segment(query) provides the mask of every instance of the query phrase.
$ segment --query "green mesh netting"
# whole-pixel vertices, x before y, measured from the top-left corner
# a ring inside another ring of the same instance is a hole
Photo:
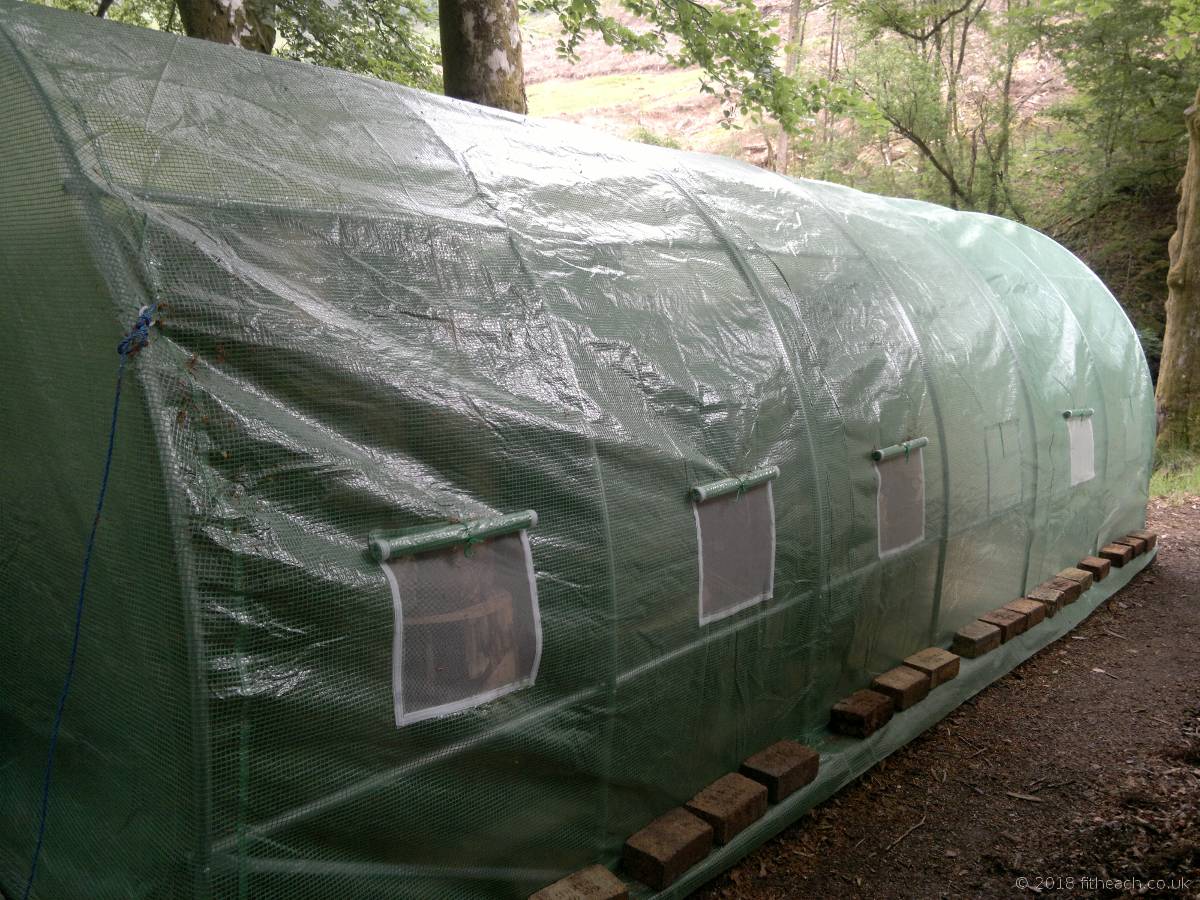
[[[0,510],[0,889],[20,896],[32,852],[49,731],[69,649],[75,591],[101,467],[118,340],[144,304],[160,305],[152,344],[130,363],[107,508],[100,528],[74,688],[66,707],[36,898],[298,898],[519,897],[593,860],[614,866],[628,834],[781,736],[821,748],[823,776],[671,889],[682,893],[838,787],[1074,622],[1148,558],[1119,571],[1060,616],[981,660],[865,743],[833,738],[824,730],[832,701],[1142,522],[1154,425],[1149,375],[1133,329],[1103,284],[1061,246],[1012,222],[777,176],[734,161],[626,143],[571,127],[498,113],[356,76],[0,0],[0,310],[4,330]],[[689,492],[719,482],[730,488],[705,507]],[[702,566],[713,610],[698,610]],[[381,543],[409,554],[379,562]]]

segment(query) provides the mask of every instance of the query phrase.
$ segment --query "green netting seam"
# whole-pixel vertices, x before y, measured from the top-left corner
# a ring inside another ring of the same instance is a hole
[[[370,533],[368,542],[371,555],[374,560],[381,563],[397,557],[429,552],[464,544],[470,545],[476,542],[536,527],[538,520],[537,511],[527,510],[521,512],[451,524],[416,529],[398,533],[375,531]]]
[[[689,493],[691,499],[697,502],[702,502],[732,493],[740,493],[779,478],[780,470],[776,465],[755,470],[745,475],[725,478],[693,487]]]
[[[890,460],[900,456],[908,457],[912,451],[925,447],[929,442],[927,437],[919,437],[880,449],[873,450],[870,457],[877,462]]]

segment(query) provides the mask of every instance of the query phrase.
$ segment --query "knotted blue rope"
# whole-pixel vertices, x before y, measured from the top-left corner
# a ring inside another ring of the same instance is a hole
[[[119,361],[105,458],[95,512],[86,544],[75,611],[73,635],[66,673],[58,699],[44,772],[36,843],[22,900],[29,900],[36,874],[45,836],[54,762],[66,702],[74,676],[79,648],[87,585],[95,542],[105,500],[113,458],[124,371],[129,358],[135,355],[148,345],[155,307],[142,307],[134,325],[118,344]]]

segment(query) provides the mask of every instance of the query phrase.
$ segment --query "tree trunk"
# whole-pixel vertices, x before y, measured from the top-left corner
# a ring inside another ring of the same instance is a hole
[[[276,38],[276,32],[272,22],[272,8],[268,0],[177,0],[182,23],[188,36],[225,44],[233,45],[268,54],[272,52]]]
[[[1185,172],[1180,188],[1181,197],[1177,213],[1177,229],[1169,243],[1170,266],[1167,279],[1168,289],[1166,329],[1156,395],[1156,401],[1160,431],[1157,444],[1160,451],[1181,451],[1200,452],[1200,90],[1195,102],[1185,113],[1189,139],[1189,153]]]
[[[527,113],[521,38],[516,0],[439,0],[439,11],[444,87],[446,95],[483,105],[520,113]]]
[[[784,66],[784,74],[789,77],[794,76],[798,66],[799,58],[804,40],[804,31],[809,13],[806,0],[791,0],[785,38],[786,50]],[[791,155],[790,136],[786,130],[781,130],[778,140],[774,170],[787,175]]]

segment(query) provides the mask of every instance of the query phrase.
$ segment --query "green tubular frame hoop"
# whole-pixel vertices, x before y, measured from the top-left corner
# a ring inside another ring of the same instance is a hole
[[[443,549],[461,544],[471,544],[483,540],[535,527],[539,521],[536,511],[527,510],[521,512],[474,520],[468,522],[436,526],[403,532],[372,531],[368,538],[371,556],[377,562],[381,563],[400,556],[412,555]]]
[[[1064,419],[1079,418],[1085,418],[1093,416],[1096,411],[1092,408],[1078,408],[1076,409],[1067,409],[1062,414]]]
[[[743,476],[726,478],[693,487],[688,494],[694,502],[703,502],[717,497],[736,492],[741,493],[747,490],[778,478],[781,470],[776,466],[772,466],[755,470]]]
[[[877,462],[893,459],[902,455],[906,457],[913,451],[927,446],[929,442],[927,437],[920,437],[880,449],[872,450],[871,459]]]

